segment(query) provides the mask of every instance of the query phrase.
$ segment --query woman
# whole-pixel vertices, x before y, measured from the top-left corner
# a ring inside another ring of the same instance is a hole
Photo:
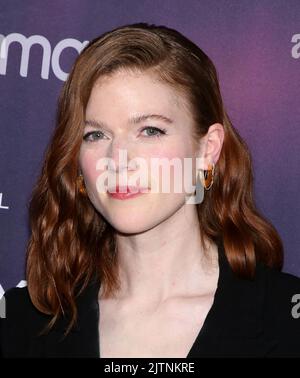
[[[143,23],[120,27],[102,35],[89,43],[79,56],[63,88],[59,103],[56,129],[45,157],[43,168],[30,202],[31,235],[27,252],[27,288],[13,288],[5,294],[6,316],[1,325],[1,349],[4,357],[253,357],[300,356],[300,324],[295,297],[300,291],[300,278],[281,272],[284,250],[278,233],[255,207],[252,195],[252,172],[250,155],[246,145],[230,122],[223,105],[216,71],[212,62],[200,48],[173,29]],[[173,190],[175,183],[182,184],[184,179],[179,175],[181,167],[190,182],[180,191]],[[162,171],[160,163],[175,160],[179,164],[172,170]],[[163,183],[166,173],[171,189],[166,191]],[[182,163],[187,159],[190,164],[190,170]],[[136,179],[124,184],[123,178]]]

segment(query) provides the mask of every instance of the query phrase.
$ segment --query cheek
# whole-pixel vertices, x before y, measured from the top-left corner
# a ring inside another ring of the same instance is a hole
[[[164,193],[173,193],[174,191],[178,193],[184,189],[183,187],[185,159],[189,158],[189,151],[187,151],[186,146],[182,143],[178,143],[166,148],[153,148],[148,159],[149,174],[151,181],[151,185],[154,191],[157,190]],[[191,176],[187,170],[187,176]],[[151,158],[155,156],[155,160]]]
[[[182,160],[186,157],[188,156],[188,151],[187,151],[185,143],[182,143],[177,141],[164,146],[153,146],[147,153],[147,158],[150,162],[152,157],[162,161],[165,160],[179,159]]]
[[[101,172],[97,169],[97,163],[99,160],[99,154],[100,153],[96,154],[96,151],[90,150],[86,150],[82,149],[80,152],[79,158],[79,162],[85,181],[87,187],[93,187],[94,183],[96,182],[97,178]]]

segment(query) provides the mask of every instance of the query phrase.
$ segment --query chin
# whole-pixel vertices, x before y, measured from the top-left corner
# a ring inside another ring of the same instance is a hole
[[[101,209],[100,212],[109,224],[118,232],[126,234],[136,234],[145,232],[153,228],[161,223],[162,219],[158,215],[157,211],[151,211],[148,207],[136,206],[138,207],[133,206],[129,208],[121,207],[117,207],[109,206],[111,207]]]
[[[135,199],[122,201],[107,201],[107,198],[102,198],[102,200],[94,201],[94,206],[102,215],[111,226],[118,232],[126,234],[136,234],[145,232],[159,225],[168,219],[182,207],[184,203],[184,196],[182,200],[179,196],[171,197],[169,195],[161,198],[157,201],[140,201],[139,199]]]
[[[116,231],[123,234],[137,234],[145,232],[154,227],[155,227],[156,223],[147,222],[147,220],[143,219],[130,220],[130,222],[127,216],[126,219],[121,218],[117,220],[114,216],[113,219],[107,219],[107,220]]]

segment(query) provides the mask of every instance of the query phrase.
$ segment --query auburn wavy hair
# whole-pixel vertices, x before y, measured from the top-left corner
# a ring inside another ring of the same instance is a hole
[[[252,163],[248,148],[232,124],[224,108],[216,70],[210,58],[194,43],[174,29],[145,23],[137,23],[116,28],[103,34],[86,45],[76,60],[59,96],[55,129],[45,153],[42,170],[30,197],[29,211],[31,234],[27,245],[26,264],[26,276],[30,297],[37,309],[52,316],[46,328],[51,329],[61,315],[70,317],[66,335],[75,324],[77,319],[76,297],[81,294],[93,277],[100,279],[104,297],[112,296],[118,288],[117,259],[114,230],[94,207],[87,196],[82,196],[76,183],[79,170],[78,158],[83,136],[85,111],[93,85],[101,77],[123,69],[152,72],[160,80],[178,90],[188,100],[195,123],[195,141],[204,136],[213,123],[222,123],[225,135],[221,153],[215,167],[214,185],[205,194],[203,202],[196,205],[200,224],[202,245],[205,238],[214,241],[222,239],[227,258],[234,273],[245,279],[252,279],[258,261],[280,270],[283,263],[283,247],[281,239],[273,225],[259,213],[254,203]]]

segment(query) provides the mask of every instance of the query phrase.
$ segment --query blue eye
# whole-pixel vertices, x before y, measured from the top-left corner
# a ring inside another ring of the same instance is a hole
[[[161,137],[161,136],[166,134],[166,129],[160,129],[156,127],[149,126],[147,127],[146,127],[141,130],[142,132],[146,130],[148,131],[146,132],[151,131],[149,136],[149,134],[147,135],[150,137]]]
[[[83,137],[84,140],[88,142],[93,142],[97,140],[102,139],[102,138],[100,137],[105,135],[100,131],[94,131],[86,133]],[[94,138],[94,136],[96,135],[98,137]],[[92,137],[93,137],[93,138],[89,138]]]
[[[146,137],[150,137],[151,138],[155,137],[158,138],[166,134],[166,129],[161,129],[156,127],[148,126],[146,127],[145,127],[140,131],[147,131],[147,133]],[[103,132],[99,131],[92,131],[87,133],[83,136],[83,140],[87,142],[94,142],[98,140],[103,140],[105,136],[105,134]]]

